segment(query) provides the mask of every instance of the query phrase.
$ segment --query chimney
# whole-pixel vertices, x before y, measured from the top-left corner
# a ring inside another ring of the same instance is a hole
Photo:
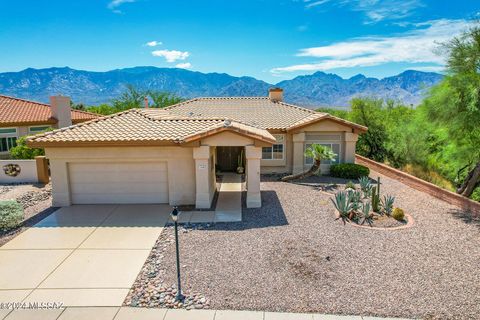
[[[283,89],[279,88],[270,88],[269,91],[269,99],[274,102],[283,101]]]
[[[72,125],[71,113],[70,98],[65,96],[51,96],[50,99],[51,113],[52,117],[58,120],[57,124],[59,128],[67,127]]]
[[[149,107],[149,102],[147,97],[145,95],[144,99],[144,103],[145,109],[148,109]]]

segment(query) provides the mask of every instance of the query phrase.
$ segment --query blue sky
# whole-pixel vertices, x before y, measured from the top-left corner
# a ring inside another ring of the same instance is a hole
[[[440,71],[443,63],[442,57],[434,53],[436,43],[445,41],[468,27],[472,19],[479,17],[480,1],[470,0],[258,0],[167,1],[153,0],[29,0],[0,0],[0,72],[21,70],[28,67],[41,68],[56,66],[67,66],[78,69],[101,71],[143,65],[162,67],[179,67],[202,72],[223,72],[238,76],[247,75],[273,83],[300,75],[323,71],[350,77],[359,73],[380,78],[396,74],[408,69]]]

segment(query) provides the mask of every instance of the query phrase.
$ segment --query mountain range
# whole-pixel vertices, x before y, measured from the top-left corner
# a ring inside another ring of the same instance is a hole
[[[184,98],[190,98],[202,96],[266,96],[269,87],[283,87],[285,101],[311,108],[324,106],[337,107],[345,107],[353,97],[364,96],[392,99],[408,104],[417,105],[422,99],[426,89],[439,82],[443,76],[437,73],[408,70],[395,76],[379,79],[366,77],[360,74],[345,80],[338,75],[319,72],[272,84],[247,76],[237,77],[222,73],[204,73],[175,68],[138,67],[119,69],[103,72],[77,70],[66,67],[54,68],[36,69],[30,68],[17,72],[8,72],[0,73],[0,94],[8,95],[38,101],[47,102],[50,95],[60,94],[70,96],[74,102],[89,105],[106,103],[119,96],[125,89],[125,84],[131,84],[138,88],[172,92]]]

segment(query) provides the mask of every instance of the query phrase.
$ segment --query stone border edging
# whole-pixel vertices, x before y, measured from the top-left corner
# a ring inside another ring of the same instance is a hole
[[[356,223],[352,222],[348,222],[347,224],[349,224],[355,227],[371,230],[391,231],[406,229],[413,227],[414,223],[414,221],[413,217],[409,214],[405,213],[405,217],[407,218],[407,222],[405,225],[394,227],[378,227],[366,225],[360,225]]]
[[[470,212],[476,216],[480,216],[480,203],[455,193],[441,188],[431,183],[389,166],[372,160],[356,154],[356,163],[364,165],[375,171],[397,180],[415,189],[426,193],[432,196]]]

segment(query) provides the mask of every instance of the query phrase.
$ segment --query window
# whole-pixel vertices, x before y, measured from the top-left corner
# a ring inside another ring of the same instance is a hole
[[[339,163],[340,153],[340,144],[334,143],[319,143],[320,145],[325,146],[331,148],[334,153],[338,155],[336,157],[334,161],[328,160],[324,160],[320,163],[323,164],[337,164]],[[309,165],[313,164],[313,159],[311,158],[305,157],[305,164],[309,164]],[[313,143],[307,143],[309,144],[305,144],[305,150],[310,147]]]
[[[11,148],[16,146],[17,134],[17,132],[16,128],[0,128],[0,152],[8,152]]]
[[[29,133],[34,134],[45,131],[46,130],[50,128],[50,126],[37,126],[33,127],[29,127]]]
[[[284,135],[272,135],[276,138],[277,142],[277,143],[272,145],[272,147],[263,147],[262,150],[262,159],[265,160],[283,160],[284,158]]]

